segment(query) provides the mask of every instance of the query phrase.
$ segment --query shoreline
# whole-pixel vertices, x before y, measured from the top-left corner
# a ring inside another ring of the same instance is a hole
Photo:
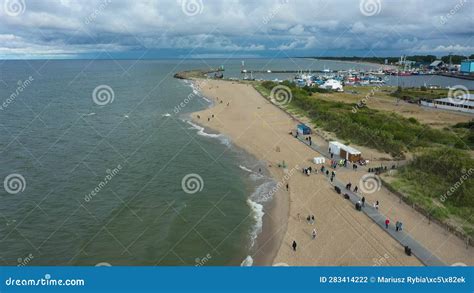
[[[261,230],[256,236],[255,243],[247,252],[247,257],[241,260],[241,266],[248,262],[248,257],[252,258],[251,262],[253,266],[271,266],[277,254],[282,242],[287,226],[287,220],[289,216],[289,198],[281,195],[281,190],[277,190],[270,200],[262,203],[253,201],[251,198],[252,193],[247,196],[246,200],[263,206],[263,213]],[[203,124],[201,119],[195,119],[198,114],[215,108],[218,102],[214,97],[207,96],[201,89],[195,89],[193,84],[193,91],[197,90],[205,99],[210,101],[209,106],[205,109],[192,112],[187,115],[191,123],[195,123],[201,127],[209,129],[222,135],[229,136],[218,129]],[[262,164],[263,173],[268,175],[271,180],[276,183],[280,180],[277,177],[268,166],[267,162],[258,158],[254,153],[250,152],[240,145],[231,140],[231,144],[235,147],[244,152],[247,157],[254,158]],[[195,83],[197,77],[193,72],[193,77],[183,78],[179,78]],[[255,184],[255,193],[260,186],[269,182],[267,181],[259,185]],[[252,213],[255,211],[249,206]],[[249,240],[253,240],[251,234]],[[248,170],[255,173],[255,170]]]

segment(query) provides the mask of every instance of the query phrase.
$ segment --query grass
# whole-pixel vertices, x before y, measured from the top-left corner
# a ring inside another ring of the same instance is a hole
[[[419,88],[403,88],[399,87],[397,90],[391,93],[391,96],[407,101],[416,102],[421,99],[426,100],[430,100],[448,97],[448,89],[428,89],[423,87]]]
[[[429,149],[416,156],[414,160],[407,165],[401,168],[395,178],[390,184],[395,189],[407,196],[406,200],[410,203],[414,203],[429,213],[432,217],[441,221],[450,220],[456,222],[458,227],[466,234],[474,238],[474,182],[473,178],[474,174],[474,160],[465,152],[450,148],[437,148],[435,149]]]
[[[463,149],[467,148],[466,142],[459,139],[458,135],[449,130],[439,130],[420,123],[414,118],[406,118],[395,113],[372,109],[368,107],[335,101],[316,99],[312,96],[320,94],[306,88],[300,88],[289,82],[281,83],[291,89],[293,98],[286,108],[305,113],[316,125],[321,126],[324,130],[332,132],[340,139],[379,150],[390,154],[396,158],[403,158],[406,151],[411,151],[417,148],[424,147],[445,146]],[[253,83],[255,87],[263,96],[269,96],[272,88],[279,84],[269,81]],[[464,130],[460,130],[458,134],[466,135]],[[328,91],[325,95],[332,95]]]

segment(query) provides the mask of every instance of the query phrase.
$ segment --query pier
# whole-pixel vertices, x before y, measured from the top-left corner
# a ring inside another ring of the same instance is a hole
[[[443,73],[439,73],[436,75],[442,76],[454,78],[456,78],[468,80],[474,80],[474,75],[467,75],[455,74]]]
[[[313,70],[247,70],[243,69],[242,71],[241,69],[241,73],[331,73],[335,71],[331,71]]]

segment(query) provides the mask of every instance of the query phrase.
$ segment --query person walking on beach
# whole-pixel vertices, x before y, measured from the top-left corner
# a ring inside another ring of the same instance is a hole
[[[296,241],[293,241],[292,245],[293,251],[296,251],[297,245]]]
[[[286,190],[289,191],[289,184],[287,182],[286,186]]]
[[[313,225],[315,222],[315,218],[313,214],[311,217],[311,224]]]
[[[358,186],[355,186],[354,191],[356,194],[358,191]]]
[[[379,206],[379,201],[377,200],[374,204],[374,208],[378,210]]]
[[[388,229],[390,222],[391,221],[387,218],[386,217],[385,223],[386,229]]]
[[[311,219],[310,215],[308,215],[307,218],[307,222],[310,223]]]
[[[402,222],[401,221],[397,221],[396,224],[396,231],[402,231]]]
[[[363,208],[365,205],[365,197],[362,197],[361,201],[362,205]],[[357,187],[356,186],[356,188],[357,188]]]
[[[313,240],[316,239],[316,231],[314,228],[312,231],[312,238]]]

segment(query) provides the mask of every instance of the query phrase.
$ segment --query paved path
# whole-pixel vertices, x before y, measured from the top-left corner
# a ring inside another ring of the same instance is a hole
[[[427,266],[445,266],[447,265],[417,241],[408,234],[403,231],[396,231],[393,222],[387,230],[385,224],[386,217],[382,214],[378,210],[371,206],[366,205],[362,209],[363,212],[391,236],[403,246],[409,246],[412,250],[412,254],[416,256],[421,262]],[[341,192],[341,195],[347,194],[351,203],[353,204],[354,208],[356,203],[361,200],[359,195],[351,191],[346,189],[345,184],[336,179],[331,184],[340,188]],[[314,144],[314,143],[310,146],[308,142],[304,138],[298,137],[298,140],[327,158],[330,159],[329,152],[325,150],[321,147]],[[338,160],[338,156],[332,158]],[[321,173],[323,177],[327,175]]]

